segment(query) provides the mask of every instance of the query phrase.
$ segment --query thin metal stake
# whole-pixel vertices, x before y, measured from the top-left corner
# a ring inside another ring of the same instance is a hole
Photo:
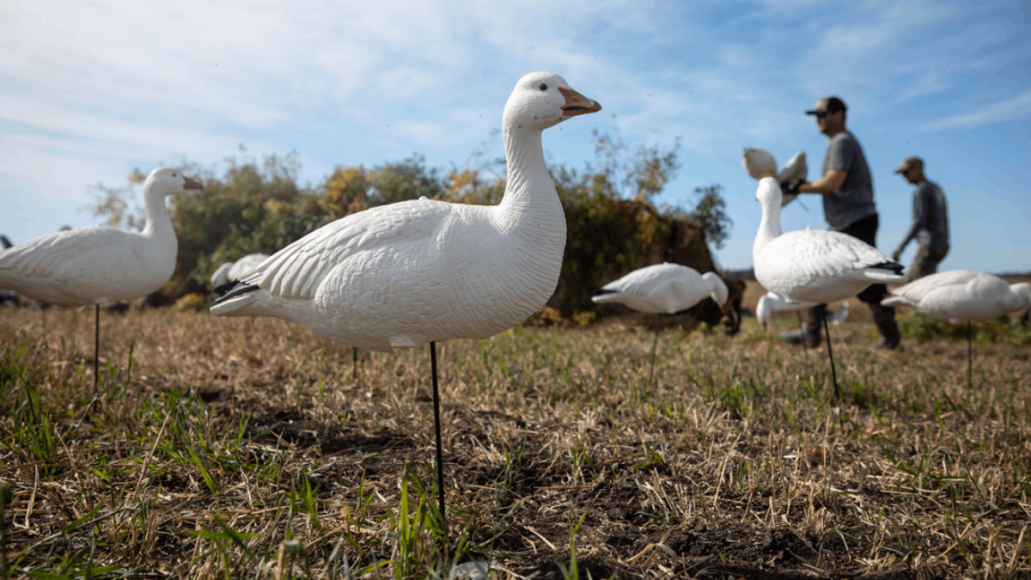
[[[358,374],[358,352],[356,347],[352,347],[353,369],[353,380],[357,382]]]
[[[654,332],[654,336],[651,360],[651,365],[647,387],[650,387],[653,377],[656,354],[656,350],[659,333],[659,327],[661,314],[657,313]]]
[[[968,390],[972,390],[972,362],[971,331],[971,321],[968,321],[968,377]]]
[[[831,337],[830,337],[828,324],[825,315],[822,316],[829,356],[832,373],[832,377],[834,388],[835,400],[840,400],[836,378],[836,373],[831,343]]]
[[[95,389],[94,398],[98,390],[99,368],[99,304],[95,304],[95,346],[94,369],[94,375],[95,379],[94,382]]]
[[[449,544],[446,519],[444,485],[442,450],[442,443],[440,423],[439,400],[437,369],[437,360],[436,355],[435,342],[430,341],[434,411],[436,434],[436,454],[439,500],[439,505],[445,538]]]
[[[95,307],[95,345],[94,368],[94,394],[87,408],[73,430],[77,432],[83,422],[90,412],[92,408],[99,399],[99,386],[98,384],[99,378],[99,303]]]

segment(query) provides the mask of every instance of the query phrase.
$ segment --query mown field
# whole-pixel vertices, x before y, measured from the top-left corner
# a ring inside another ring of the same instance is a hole
[[[227,319],[163,309],[101,314],[101,399],[80,424],[93,393],[93,311],[49,310],[44,335],[39,310],[0,309],[0,480],[9,484],[0,551],[4,577],[65,578],[446,578],[454,565],[472,560],[492,561],[496,578],[1028,578],[1031,569],[1031,329],[998,320],[976,327],[973,389],[967,389],[965,331],[905,316],[903,351],[873,352],[875,332],[857,301],[850,321],[832,329],[843,400],[833,400],[825,351],[793,348],[760,334],[754,320],[746,317],[740,334],[664,329],[654,381],[648,383],[651,328],[611,319],[590,327],[526,325],[484,341],[456,340],[439,345],[449,544],[437,521],[429,348],[363,355],[355,377],[350,348],[322,341],[299,326],[273,319]],[[774,320],[777,332],[795,322],[790,314]]]

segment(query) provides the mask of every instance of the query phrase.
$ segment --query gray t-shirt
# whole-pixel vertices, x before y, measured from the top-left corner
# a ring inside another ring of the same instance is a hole
[[[946,200],[943,192],[938,185],[925,179],[917,185],[913,193],[913,223],[901,245],[902,248],[915,236],[920,247],[930,249],[949,244],[949,239]]]
[[[841,231],[860,220],[877,214],[873,198],[872,177],[863,151],[859,143],[849,131],[842,131],[832,138],[825,154],[822,171],[823,176],[831,169],[843,170],[847,172],[846,178],[836,194],[822,195],[825,218],[832,231]]]

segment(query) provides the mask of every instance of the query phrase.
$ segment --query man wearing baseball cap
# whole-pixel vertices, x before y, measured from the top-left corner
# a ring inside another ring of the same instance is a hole
[[[804,193],[821,194],[823,201],[824,214],[831,230],[851,235],[872,246],[876,246],[875,241],[879,220],[874,200],[872,177],[865,155],[858,141],[845,127],[847,107],[839,97],[829,96],[820,99],[812,110],[806,111],[807,115],[814,115],[819,131],[827,136],[829,145],[824,158],[821,178],[813,182],[781,184],[785,194]],[[901,338],[895,319],[894,308],[881,306],[880,301],[888,291],[884,283],[871,286],[859,294],[860,300],[868,304],[881,337],[875,346],[876,349],[896,349]],[[825,304],[807,310],[805,324],[800,331],[782,333],[782,338],[789,342],[817,346],[821,341],[821,324],[825,311]]]
[[[939,185],[928,180],[924,173],[924,161],[918,157],[913,156],[905,159],[895,172],[902,175],[909,183],[916,186],[913,192],[913,222],[909,231],[893,254],[893,259],[898,261],[907,244],[915,237],[918,243],[918,250],[913,262],[907,272],[907,282],[935,273],[939,264],[949,252],[949,237],[947,211],[945,195]]]

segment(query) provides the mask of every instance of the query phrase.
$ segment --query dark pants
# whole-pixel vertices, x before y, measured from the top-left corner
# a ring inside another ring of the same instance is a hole
[[[875,323],[881,336],[890,343],[897,344],[900,336],[895,320],[895,308],[881,306],[880,302],[888,292],[885,284],[873,284],[858,294],[858,298],[869,306]],[[876,234],[879,224],[879,219],[877,214],[852,223],[840,232],[856,238],[876,248]],[[805,332],[808,337],[816,337],[815,341],[810,338],[809,342],[819,343],[820,330],[826,310],[826,304],[821,304],[806,311]]]
[[[907,271],[906,282],[911,282],[928,275],[936,273],[939,264],[947,254],[951,246],[947,244],[931,248],[919,247],[913,262]]]

